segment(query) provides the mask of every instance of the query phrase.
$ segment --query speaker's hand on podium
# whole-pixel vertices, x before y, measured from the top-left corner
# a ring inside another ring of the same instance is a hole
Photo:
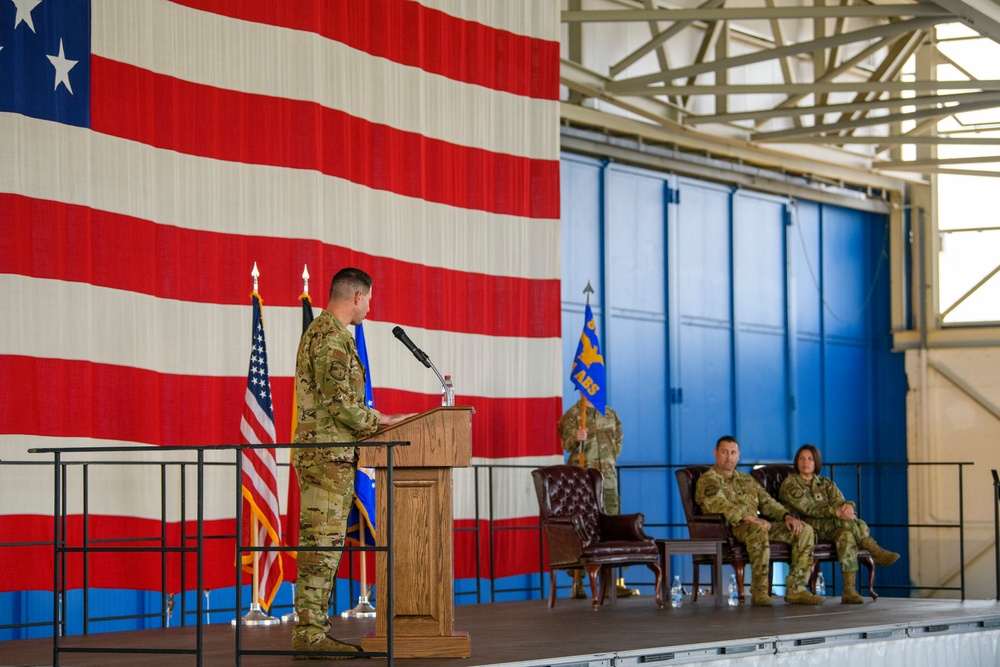
[[[380,420],[380,428],[383,428],[394,425],[416,415],[417,413],[407,413],[403,414],[382,414]]]

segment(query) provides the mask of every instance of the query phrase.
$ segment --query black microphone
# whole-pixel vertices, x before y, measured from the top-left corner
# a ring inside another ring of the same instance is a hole
[[[403,343],[412,353],[416,358],[419,361],[425,365],[425,367],[431,368],[431,364],[429,359],[426,354],[415,345],[408,337],[402,328],[397,326],[392,329],[393,335]]]

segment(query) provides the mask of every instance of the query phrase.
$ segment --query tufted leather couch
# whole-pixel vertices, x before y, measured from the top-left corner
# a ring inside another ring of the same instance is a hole
[[[555,574],[558,569],[583,568],[588,574],[592,596],[592,607],[596,612],[606,596],[609,582],[613,582],[613,567],[645,563],[656,575],[656,603],[662,607],[661,587],[662,573],[655,541],[642,530],[643,514],[608,515],[603,510],[603,477],[597,470],[565,465],[558,465],[533,470],[532,475],[539,505],[541,523],[548,543],[550,574],[550,592],[548,607],[554,607],[556,588]],[[600,574],[600,595],[597,589],[597,574]]]

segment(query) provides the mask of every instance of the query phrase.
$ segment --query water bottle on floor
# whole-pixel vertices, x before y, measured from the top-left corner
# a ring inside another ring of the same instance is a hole
[[[822,597],[826,597],[827,592],[826,591],[825,579],[824,578],[822,572],[818,572],[816,578],[814,587],[815,589],[815,594]]]
[[[683,600],[683,590],[679,576],[675,576],[670,591],[670,604],[672,608],[678,608],[682,606]]]
[[[730,577],[728,587],[728,606],[733,607],[738,606],[739,602],[739,591],[736,579],[735,574],[730,574]]]

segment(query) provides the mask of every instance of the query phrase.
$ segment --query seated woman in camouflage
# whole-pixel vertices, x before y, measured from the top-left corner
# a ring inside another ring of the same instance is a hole
[[[827,540],[835,542],[843,576],[842,604],[861,604],[863,599],[856,589],[856,574],[858,570],[857,553],[859,546],[869,551],[878,566],[890,565],[898,559],[900,554],[885,550],[874,541],[866,523],[857,517],[854,502],[845,500],[842,493],[831,479],[818,475],[822,465],[822,458],[817,448],[810,444],[804,444],[797,452],[795,458],[796,474],[789,475],[783,482],[780,491],[780,500],[787,507],[799,513],[802,519],[813,527],[817,540]]]

